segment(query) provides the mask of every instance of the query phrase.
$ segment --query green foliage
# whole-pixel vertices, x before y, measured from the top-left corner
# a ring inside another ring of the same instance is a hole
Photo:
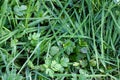
[[[22,76],[17,74],[15,70],[11,71],[9,73],[5,74],[2,76],[2,80],[23,80],[23,77]]]
[[[53,56],[59,53],[59,48],[56,46],[52,46],[50,52],[51,56]]]
[[[61,57],[60,64],[64,67],[68,67],[69,63],[69,58],[65,57],[63,57],[62,59]]]
[[[17,16],[23,16],[25,14],[25,10],[27,10],[27,6],[26,5],[22,5],[20,6],[16,5],[14,8],[14,11]]]
[[[75,43],[69,40],[66,40],[63,44],[64,49],[66,49],[65,52],[69,55],[72,53],[75,47]]]
[[[28,41],[29,39],[32,46],[36,46],[38,42],[40,35],[41,34],[35,33],[31,34],[29,34],[28,39]]]
[[[0,79],[5,80],[25,80],[23,79],[30,80],[70,80],[119,80],[120,78],[120,38],[120,9],[119,0],[28,0],[0,0],[0,75]]]

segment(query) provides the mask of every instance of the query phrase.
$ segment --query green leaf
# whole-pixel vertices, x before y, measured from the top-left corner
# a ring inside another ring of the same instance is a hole
[[[59,48],[56,46],[52,46],[50,52],[51,55],[53,56],[58,53],[59,53]]]
[[[27,10],[27,6],[26,5],[22,5],[20,6],[16,5],[14,8],[14,11],[17,16],[23,16],[25,14],[25,10]]]
[[[92,66],[96,66],[97,62],[96,64],[96,61],[93,59],[90,60],[90,65]]]
[[[87,66],[88,64],[87,60],[80,60],[80,64],[83,68]]]
[[[50,58],[48,58],[45,60],[45,64],[49,66],[51,65],[52,61]]]
[[[63,67],[67,67],[69,62],[69,58],[67,58],[63,57],[60,61],[60,63]]]
[[[18,41],[17,39],[13,39],[12,41],[11,39],[11,47],[17,46],[16,45]]]
[[[77,74],[73,73],[72,74],[72,78],[73,76],[72,80],[77,80]]]
[[[47,75],[48,73],[50,77],[54,77],[54,71],[48,68],[48,70],[47,68],[45,72],[46,72]]]
[[[81,53],[88,53],[88,51],[87,47],[82,47],[80,50]]]
[[[80,74],[79,76],[79,80],[87,80],[84,74]]]
[[[28,66],[32,69],[34,69],[34,65],[33,65],[32,61],[29,60],[28,62]]]
[[[78,62],[74,62],[73,65],[74,66],[76,67],[80,65]]]
[[[85,47],[89,45],[86,44],[88,43],[82,40],[79,40],[79,44],[81,47]]]
[[[75,43],[69,40],[66,40],[64,44],[63,45],[63,46],[65,50],[65,53],[66,51],[69,56],[73,51],[75,47]]]
[[[51,65],[51,69],[55,71],[61,71],[62,72],[63,71],[63,67],[58,63],[54,60],[55,61],[52,61]]]
[[[32,38],[34,40],[38,40],[40,36],[40,34],[38,33],[33,33]]]
[[[39,33],[32,33],[34,34],[29,34],[28,41],[29,39],[32,46],[36,46],[38,42],[40,35]]]

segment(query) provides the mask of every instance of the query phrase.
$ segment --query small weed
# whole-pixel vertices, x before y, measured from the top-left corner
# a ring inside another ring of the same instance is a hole
[[[120,80],[120,4],[120,0],[28,0],[30,1],[24,0],[0,0],[0,80],[58,80]]]

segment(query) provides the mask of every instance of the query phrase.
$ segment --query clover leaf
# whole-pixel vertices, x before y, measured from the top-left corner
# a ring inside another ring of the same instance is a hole
[[[26,5],[22,5],[20,6],[16,5],[14,8],[14,11],[17,16],[23,16],[25,14],[25,10],[27,10],[27,6]]]
[[[82,47],[80,50],[81,53],[88,53],[88,48],[86,47]]]
[[[60,61],[60,62],[63,67],[67,67],[69,62],[69,58],[65,57],[63,57]]]
[[[75,43],[69,40],[66,40],[64,44],[63,45],[64,48],[66,53],[69,55],[72,53],[75,47]]]
[[[62,66],[60,65],[62,64],[57,63],[54,59],[51,64],[51,66],[52,70],[57,71],[61,71],[62,72],[64,70]]]
[[[45,71],[47,75],[48,73],[50,77],[54,77],[54,71],[53,70],[48,68],[49,69],[45,69],[47,70]]]
[[[52,46],[50,52],[51,55],[53,56],[59,52],[59,48],[56,46]]]

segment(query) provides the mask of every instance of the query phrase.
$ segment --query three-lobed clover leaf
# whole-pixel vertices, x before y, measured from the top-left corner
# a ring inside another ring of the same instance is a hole
[[[57,54],[58,52],[59,54],[59,48],[56,46],[52,46],[50,52],[51,55],[53,56]]]
[[[64,67],[67,67],[69,62],[69,58],[65,57],[64,57],[60,60],[60,64]]]
[[[25,14],[25,10],[27,10],[27,6],[26,5],[22,5],[20,6],[16,5],[14,8],[14,11],[17,16],[23,16]]]

